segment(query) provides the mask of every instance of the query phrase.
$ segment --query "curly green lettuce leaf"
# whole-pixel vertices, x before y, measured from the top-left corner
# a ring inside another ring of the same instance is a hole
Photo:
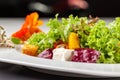
[[[97,50],[101,52],[101,55],[98,61],[100,63],[117,63],[118,61],[118,57],[116,60],[116,53],[118,56],[118,53],[119,55],[118,50],[120,50],[120,46],[117,44],[119,43],[119,39],[117,37],[116,39],[114,35],[115,35],[119,34],[115,31],[113,34],[113,30],[112,30],[106,26],[106,25],[105,21],[101,20],[99,22],[98,20],[98,24],[97,22],[92,29],[91,28],[90,35],[88,37],[87,44],[89,47]]]
[[[38,33],[33,34],[28,40],[27,39],[28,44],[37,45],[39,47],[38,52],[39,53],[48,48],[52,48],[53,47],[53,43],[56,41],[53,35],[53,33],[49,33],[49,35],[46,34],[42,32]],[[53,37],[52,38],[52,36],[53,36]]]

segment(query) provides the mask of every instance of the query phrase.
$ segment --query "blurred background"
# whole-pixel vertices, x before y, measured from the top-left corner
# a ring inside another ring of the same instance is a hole
[[[120,0],[86,0],[89,5],[88,8],[84,9],[78,8],[73,8],[69,6],[68,7],[67,0],[0,0],[0,17],[24,17],[31,12],[36,11],[40,14],[40,17],[55,17],[53,16],[57,13],[59,13],[60,18],[61,17],[66,17],[71,14],[79,16],[87,16],[89,15],[101,17],[111,17],[120,16],[120,10],[119,12],[120,4]]]

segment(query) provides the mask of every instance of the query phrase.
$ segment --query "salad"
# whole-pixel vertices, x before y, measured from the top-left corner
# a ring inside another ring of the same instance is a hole
[[[63,18],[59,19],[58,16],[60,15],[56,14],[55,17],[55,18],[49,20],[47,24],[46,24],[49,29],[50,30],[46,33],[39,28],[43,23],[43,21],[41,20],[39,20],[39,15],[35,12],[32,13],[26,16],[25,22],[24,22],[22,27],[17,31],[12,34],[10,40],[15,44],[13,45],[18,45],[22,44],[21,48],[21,52],[28,55],[42,58],[49,59],[65,61],[81,62],[90,63],[109,63],[107,64],[116,63],[120,63],[120,17],[116,17],[113,21],[107,24],[106,23],[104,20],[100,19],[97,16],[96,18],[90,17],[80,17],[71,15],[67,18]]]

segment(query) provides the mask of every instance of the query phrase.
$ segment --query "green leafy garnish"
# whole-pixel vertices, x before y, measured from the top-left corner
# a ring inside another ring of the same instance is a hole
[[[20,44],[21,42],[22,41],[18,38],[16,38],[12,37],[11,40],[14,44]]]

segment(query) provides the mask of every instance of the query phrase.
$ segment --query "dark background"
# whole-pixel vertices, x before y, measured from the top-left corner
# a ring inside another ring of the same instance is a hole
[[[120,16],[120,10],[119,12],[120,4],[120,0],[86,0],[89,4],[89,8],[85,10],[79,9],[72,9],[65,4],[67,4],[66,1],[68,0],[0,0],[0,17],[24,17],[31,12],[36,11],[40,14],[41,17],[54,17],[55,14],[58,13],[61,15],[59,16],[66,16],[66,17],[70,14],[72,14],[80,16],[86,16],[90,15],[94,16],[107,17],[111,17]],[[35,9],[32,9],[28,6],[32,3],[34,3],[35,2],[39,2],[48,6],[49,6],[53,8],[53,11],[49,13],[43,12],[40,11]]]

